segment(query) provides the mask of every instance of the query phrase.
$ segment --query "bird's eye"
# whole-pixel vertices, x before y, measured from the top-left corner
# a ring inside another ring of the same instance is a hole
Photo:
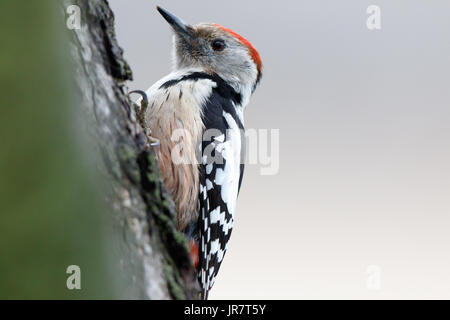
[[[212,41],[211,45],[213,49],[213,50],[217,51],[221,51],[224,50],[225,46],[225,42],[224,41],[220,39],[215,39],[217,40]]]

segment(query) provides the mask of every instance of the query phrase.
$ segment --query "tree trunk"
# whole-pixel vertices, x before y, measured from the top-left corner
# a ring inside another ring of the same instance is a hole
[[[74,64],[74,78],[79,91],[84,122],[83,126],[96,143],[95,152],[101,155],[100,171],[105,180],[105,197],[111,209],[115,236],[113,245],[117,251],[115,260],[124,290],[118,295],[122,298],[165,299],[197,299],[199,289],[190,259],[188,243],[183,234],[175,229],[175,215],[173,203],[163,185],[160,170],[154,156],[153,147],[149,147],[148,139],[142,128],[136,120],[133,104],[127,96],[125,81],[133,79],[131,71],[116,40],[114,28],[114,16],[106,0],[75,1],[63,0],[64,13],[70,5],[77,5],[81,10],[81,29],[69,30],[70,49]]]

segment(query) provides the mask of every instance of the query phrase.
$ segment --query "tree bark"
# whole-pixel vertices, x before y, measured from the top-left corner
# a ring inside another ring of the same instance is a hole
[[[116,262],[122,283],[126,286],[119,295],[121,298],[152,299],[197,299],[199,290],[190,258],[188,244],[183,234],[175,229],[175,215],[173,203],[162,182],[160,170],[152,149],[149,145],[147,135],[136,120],[133,104],[127,96],[125,81],[132,80],[132,74],[129,66],[122,56],[122,51],[116,40],[114,28],[114,16],[106,0],[75,1],[63,0],[63,11],[70,5],[77,5],[81,10],[81,29],[69,30],[70,49],[74,65],[74,78],[79,91],[84,125],[89,135],[95,139],[95,152],[101,155],[100,171],[105,179],[105,197],[112,213],[111,218],[113,222],[115,237]]]

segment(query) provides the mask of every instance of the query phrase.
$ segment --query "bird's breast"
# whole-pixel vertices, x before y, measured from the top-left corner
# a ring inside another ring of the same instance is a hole
[[[198,148],[200,144],[204,125],[202,119],[203,106],[213,90],[215,83],[209,79],[194,79],[178,80],[184,76],[176,73],[159,81],[147,91],[149,106],[146,116],[146,124],[152,136],[160,140],[160,146],[156,153],[162,172],[164,182],[176,205],[178,230],[183,230],[191,220],[197,217],[197,204],[199,188],[199,171],[198,166],[200,153]]]

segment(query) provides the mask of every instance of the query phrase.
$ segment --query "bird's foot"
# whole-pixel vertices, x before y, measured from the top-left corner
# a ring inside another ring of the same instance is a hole
[[[129,91],[128,95],[135,93],[141,95],[140,106],[136,103],[133,102],[133,105],[136,116],[136,119],[141,126],[148,140],[147,147],[156,147],[160,145],[160,140],[156,138],[151,136],[151,133],[147,126],[145,121],[145,117],[146,111],[148,107],[148,99],[147,95],[144,91],[140,90],[134,90],[130,92]]]
[[[147,128],[145,121],[145,114],[148,107],[148,98],[145,92],[141,90],[135,90],[130,92],[129,91],[128,95],[135,93],[141,95],[140,105],[139,107],[137,103],[133,103],[134,110],[136,115],[136,118],[140,125],[145,129]]]

